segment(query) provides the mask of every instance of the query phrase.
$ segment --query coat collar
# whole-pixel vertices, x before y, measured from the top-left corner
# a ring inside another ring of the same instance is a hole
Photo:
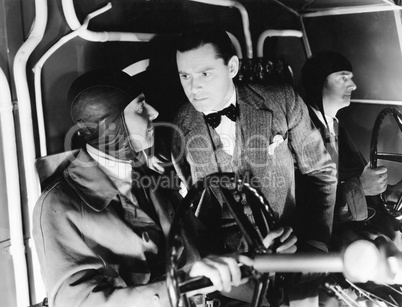
[[[319,129],[325,129],[325,127],[321,120],[320,120],[315,112],[312,108],[312,107],[308,105],[308,109],[310,117],[315,126]]]
[[[95,211],[101,211],[106,208],[109,204],[119,193],[119,192],[112,181],[99,167],[93,159],[85,150],[81,149],[76,158],[67,168],[64,172],[64,176],[66,180],[84,202]]]
[[[81,149],[76,158],[64,171],[64,176],[66,180],[79,196],[89,207],[98,212],[104,210],[111,202],[119,197],[120,192],[112,181],[101,169],[96,162],[85,150]],[[147,176],[149,177],[151,194],[157,194],[160,189],[169,190],[179,190],[176,186],[169,186],[165,180],[170,180],[169,173],[164,174],[165,178],[160,179],[162,175],[152,170],[153,169],[146,168]]]
[[[255,88],[253,88],[250,86],[246,84],[238,83],[240,84],[236,84],[236,88],[238,100],[244,106],[253,107],[251,108],[258,109],[268,109],[264,104],[265,100],[262,94],[258,93]]]
[[[240,114],[240,122],[242,127],[246,129],[242,129],[244,141],[249,145],[253,138],[256,148],[264,148],[269,144],[264,144],[264,141],[272,131],[272,125],[273,111],[267,106],[266,101],[262,95],[262,94],[258,93],[256,89],[246,85],[239,85],[237,88],[239,100]]]

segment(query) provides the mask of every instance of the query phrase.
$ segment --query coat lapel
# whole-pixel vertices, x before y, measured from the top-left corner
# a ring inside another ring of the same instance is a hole
[[[77,157],[64,171],[64,177],[69,184],[86,204],[94,210],[98,212],[104,210],[119,192],[109,177],[100,169],[95,161],[89,155],[85,150],[81,149]],[[97,177],[96,181],[92,180]]]
[[[257,93],[244,86],[239,86],[237,92],[238,96],[237,100],[239,104],[240,112],[240,118],[242,138],[243,155],[247,162],[259,166],[266,165],[268,156],[268,147],[272,140],[272,125],[273,111],[264,104],[264,98]],[[235,138],[238,140],[241,138],[237,137]]]
[[[186,142],[186,146],[187,158],[192,168],[196,170],[197,174],[195,174],[195,180],[204,177],[209,174],[218,172],[219,170],[214,152],[214,145],[212,142],[209,129],[203,117],[202,113],[197,111],[190,103],[188,107],[189,109],[188,116],[183,123],[183,131]]]

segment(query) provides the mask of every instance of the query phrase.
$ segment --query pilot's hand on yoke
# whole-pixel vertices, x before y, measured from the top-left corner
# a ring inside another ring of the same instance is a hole
[[[289,254],[291,253],[295,253],[297,249],[296,243],[298,238],[295,236],[291,227],[280,227],[280,228],[270,231],[263,241],[265,247],[269,249],[273,252],[280,253],[285,253]]]
[[[364,192],[366,196],[370,196],[377,195],[382,193],[386,190],[387,186],[387,169],[385,166],[381,166],[374,168],[370,168],[370,162],[365,167],[362,173],[359,178],[361,184],[363,188]]]
[[[208,287],[200,290],[198,293],[209,293],[217,290],[218,291],[230,292],[233,285],[236,287],[247,281],[247,279],[242,279],[239,263],[249,266],[253,266],[253,260],[246,256],[235,254],[231,254],[229,255],[219,256],[215,255],[211,255],[195,262],[189,272],[189,276],[192,277],[204,276],[209,278],[213,284],[213,287]]]

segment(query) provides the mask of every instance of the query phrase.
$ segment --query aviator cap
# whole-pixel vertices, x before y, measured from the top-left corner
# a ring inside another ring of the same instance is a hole
[[[68,94],[68,100],[71,104],[71,117],[88,144],[107,154],[123,160],[132,160],[136,154],[130,141],[129,133],[125,122],[124,109],[136,98],[143,92],[142,74],[132,77],[120,70],[102,70],[88,72],[78,77],[73,83]]]
[[[97,130],[100,123],[105,120],[105,124],[112,122],[122,113],[126,106],[142,92],[142,85],[138,79],[131,78],[129,75],[119,70],[99,70],[85,73],[77,78],[73,83],[68,93],[68,100],[71,104],[71,116],[74,123],[78,125],[80,131],[86,139]]]
[[[315,54],[306,61],[302,69],[302,79],[306,95],[306,103],[318,107],[321,111],[322,105],[322,90],[327,77],[334,72],[345,71],[352,72],[352,65],[342,54],[332,51],[323,51]]]

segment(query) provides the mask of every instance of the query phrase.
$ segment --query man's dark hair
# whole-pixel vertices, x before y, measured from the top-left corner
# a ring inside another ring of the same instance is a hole
[[[184,52],[192,50],[203,46],[207,44],[211,44],[214,48],[216,52],[216,56],[223,59],[226,66],[229,61],[235,53],[235,51],[230,38],[223,28],[215,24],[196,24],[186,29],[180,36],[177,43],[177,50],[180,52]]]

